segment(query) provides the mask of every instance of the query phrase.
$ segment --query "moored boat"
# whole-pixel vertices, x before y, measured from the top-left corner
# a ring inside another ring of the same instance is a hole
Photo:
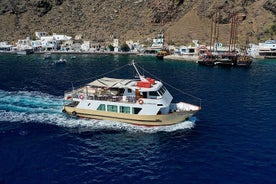
[[[228,47],[223,47],[222,43],[218,42],[218,37],[219,29],[218,22],[220,21],[213,21],[213,19],[212,18],[211,27],[211,40],[210,49],[206,52],[200,55],[198,60],[197,63],[209,66],[213,66],[217,65],[224,66],[235,66],[246,67],[250,66],[252,62],[252,58],[247,54],[245,53],[241,54],[237,48],[236,46],[237,40],[237,33],[238,23],[240,20],[245,18],[245,14],[237,15],[239,14],[232,16],[231,21],[230,39]],[[217,17],[217,14],[215,14],[215,17]]]
[[[63,108],[63,112],[79,117],[97,119],[112,120],[136,125],[149,126],[163,126],[176,124],[182,122],[192,116],[201,109],[201,105],[195,105],[185,102],[172,103],[173,98],[162,82],[151,78],[146,78],[140,74],[135,64],[133,62],[133,66],[139,76],[139,79],[121,79],[104,77],[93,81],[79,88],[65,93],[64,97],[67,103]],[[196,99],[200,101],[197,97]]]
[[[159,52],[157,52],[156,56],[158,59],[162,59],[166,56],[170,55],[170,54],[169,50],[165,49],[160,50]]]
[[[204,54],[200,55],[199,60],[196,62],[199,64],[209,66],[213,66],[217,65],[222,66],[233,66],[246,67],[250,66],[253,60],[251,59],[253,58],[247,55],[242,55],[235,53],[223,53],[219,54],[215,52],[207,52]]]
[[[33,53],[33,49],[23,49],[25,50],[21,50],[17,51],[17,55],[28,55]]]
[[[67,60],[63,58],[59,58],[61,59],[55,61],[55,64],[64,64],[68,61]]]
[[[235,65],[236,66],[242,66],[242,67],[246,66],[250,66],[253,61],[252,57],[247,55],[239,55],[237,58]]]

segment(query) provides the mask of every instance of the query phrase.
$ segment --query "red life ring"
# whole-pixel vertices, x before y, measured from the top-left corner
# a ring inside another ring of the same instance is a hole
[[[141,106],[143,103],[144,103],[142,99],[139,99],[138,102]]]
[[[80,94],[79,97],[79,99],[83,100],[84,99],[84,95],[82,94]]]

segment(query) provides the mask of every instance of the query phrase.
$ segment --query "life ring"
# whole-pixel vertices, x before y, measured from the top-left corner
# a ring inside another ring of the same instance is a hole
[[[83,100],[84,99],[84,95],[82,94],[81,94],[77,97],[79,97],[79,99]]]
[[[141,106],[143,103],[144,103],[142,99],[139,99],[138,102]]]

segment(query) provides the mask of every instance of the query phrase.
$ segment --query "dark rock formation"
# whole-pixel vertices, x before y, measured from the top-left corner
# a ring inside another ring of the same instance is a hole
[[[248,35],[248,31],[254,31],[256,35],[265,35],[265,31],[275,19],[271,13],[275,15],[276,9],[276,0],[264,0],[260,1],[254,0],[238,0],[234,1],[226,0],[135,0],[92,0],[30,0],[26,1],[18,0],[0,0],[0,41],[8,40],[15,40],[28,36],[32,36],[35,31],[45,31],[51,33],[67,34],[73,36],[80,34],[86,39],[97,42],[102,42],[111,41],[114,36],[122,40],[129,39],[144,41],[157,35],[161,31],[175,40],[180,40],[183,42],[193,39],[209,40],[208,36],[211,19],[216,16],[215,21],[222,25],[227,26],[230,22],[232,16],[238,13],[242,13],[247,16],[241,22],[248,30],[244,29],[239,32],[240,35]],[[221,37],[228,37],[228,32],[221,32]]]
[[[263,6],[265,9],[271,11],[275,16],[276,14],[276,1],[274,0],[270,0],[266,1],[266,2]]]

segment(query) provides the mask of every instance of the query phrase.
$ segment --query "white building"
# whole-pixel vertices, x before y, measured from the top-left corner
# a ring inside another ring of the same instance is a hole
[[[25,38],[27,39],[18,40],[18,42],[16,44],[16,48],[18,51],[32,49],[31,41],[29,37]]]
[[[0,42],[0,52],[3,51],[11,51],[13,47],[14,46],[7,43],[9,42]]]
[[[162,48],[164,45],[164,38],[163,34],[158,34],[156,38],[153,39],[153,42],[151,48],[154,49],[162,49]]]
[[[81,43],[81,50],[84,51],[89,51],[90,49],[90,41],[84,41],[82,45]]]
[[[140,45],[139,41],[135,42],[131,41],[133,40],[129,40],[127,41],[126,42],[126,43],[129,47],[131,51],[136,52],[137,52],[142,49],[143,49],[143,46]]]
[[[263,43],[259,43],[258,45],[252,44],[249,45],[248,54],[255,58],[276,58],[276,40],[268,40]]]
[[[73,43],[72,38],[72,37],[64,35],[53,34],[52,36],[41,36],[41,38],[42,48],[46,50],[58,50],[62,47],[63,50],[69,50]]]
[[[41,39],[41,37],[43,37],[47,36],[47,33],[45,32],[35,32],[35,35],[37,39]]]
[[[114,52],[119,52],[119,39],[114,39],[113,42]]]

